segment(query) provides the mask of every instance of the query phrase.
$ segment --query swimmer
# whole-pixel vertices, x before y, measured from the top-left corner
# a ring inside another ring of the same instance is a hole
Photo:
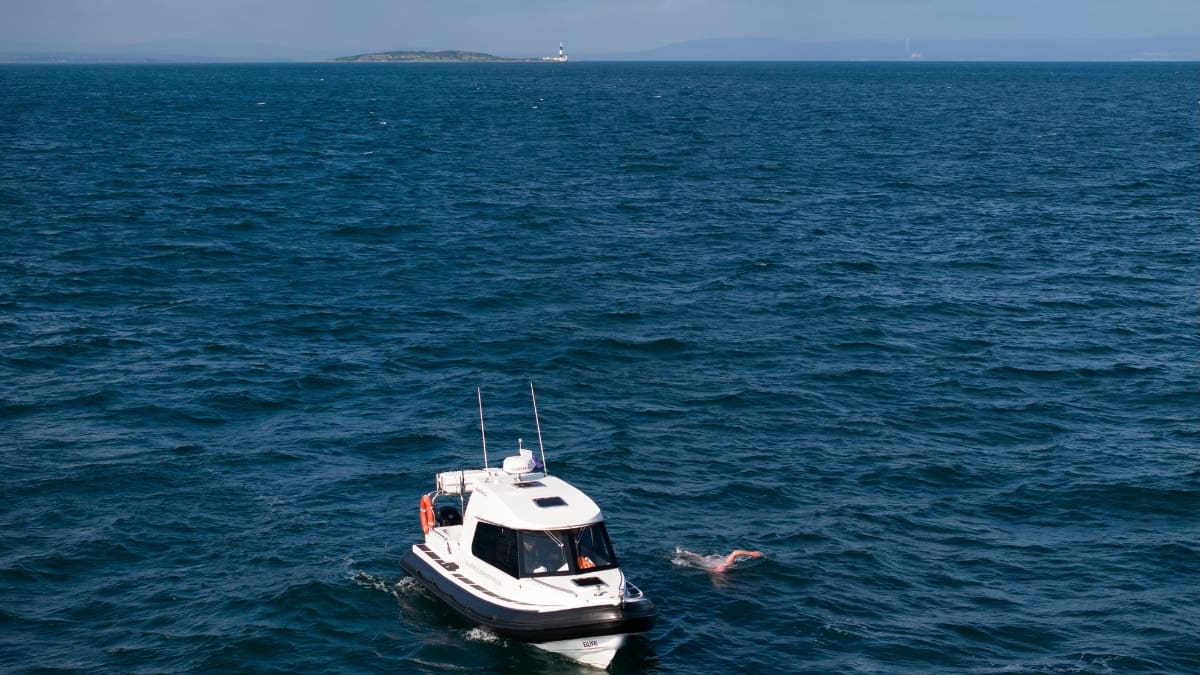
[[[677,556],[675,560],[677,565],[698,567],[716,573],[723,573],[729,570],[740,557],[759,558],[763,556],[763,552],[738,549],[724,557],[717,555],[705,556],[676,547]]]
[[[751,551],[739,549],[730,553],[726,558],[724,562],[714,568],[714,572],[722,573],[726,571],[735,563],[738,558],[742,557],[759,558],[763,556],[762,551]]]

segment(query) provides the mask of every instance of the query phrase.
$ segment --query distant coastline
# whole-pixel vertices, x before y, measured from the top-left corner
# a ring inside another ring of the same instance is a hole
[[[985,40],[905,39],[823,41],[819,42],[774,39],[728,38],[692,40],[639,51],[619,52],[581,52],[580,57],[587,62],[608,61],[813,61],[1038,62],[1077,61],[1081,62],[1200,61],[1200,34],[1144,38],[1087,40],[989,39]],[[0,63],[92,64],[107,63],[224,63],[365,62],[506,63],[567,61],[564,53],[539,57],[506,57],[482,52],[459,50],[423,50],[383,51],[344,56],[354,48],[283,47],[239,40],[170,40],[127,45],[114,45],[85,52],[0,49]]]
[[[486,53],[457,50],[444,50],[440,51],[395,51],[379,52],[339,57],[329,60],[335,62],[494,62],[538,62],[542,59],[530,58],[511,58],[501,57]]]

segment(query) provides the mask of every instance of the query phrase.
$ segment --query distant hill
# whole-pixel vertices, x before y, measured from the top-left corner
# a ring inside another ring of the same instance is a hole
[[[485,53],[456,50],[443,50],[441,51],[390,51],[339,57],[331,60],[339,62],[512,62],[535,61],[539,59],[506,58]]]
[[[1200,36],[1112,40],[893,40],[830,41],[818,42],[746,38],[692,40],[638,52],[592,56],[598,60],[697,61],[801,61],[805,60],[864,61],[910,60],[915,58],[937,61],[1200,61]]]

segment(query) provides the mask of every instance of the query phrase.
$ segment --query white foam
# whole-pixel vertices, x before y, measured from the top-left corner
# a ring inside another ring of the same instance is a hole
[[[475,627],[467,631],[465,636],[467,640],[491,644],[497,644],[502,642],[502,638],[482,627]]]
[[[361,587],[382,592],[397,597],[402,594],[407,594],[422,590],[421,584],[414,578],[406,576],[393,582],[360,570],[350,570],[350,579]]]
[[[357,570],[351,570],[350,575],[351,580],[355,583],[364,588],[385,592],[390,594],[392,592],[390,583],[384,579],[363,571]]]
[[[409,593],[422,591],[423,588],[420,582],[414,577],[405,576],[398,580],[394,585],[394,589],[399,593]]]
[[[707,571],[716,571],[718,567],[724,563],[725,557],[718,555],[713,555],[705,556],[676,546],[675,555],[671,562],[677,567],[688,568],[703,569]]]

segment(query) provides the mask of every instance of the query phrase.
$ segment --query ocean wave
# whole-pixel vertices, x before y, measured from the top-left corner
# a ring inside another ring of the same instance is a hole
[[[1200,77],[1181,64],[909,64],[820,63],[578,64],[552,72],[522,64],[458,64],[411,69],[291,65],[21,67],[4,71],[13,151],[0,171],[6,249],[0,267],[0,581],[9,670],[145,671],[560,671],[566,663],[509,640],[472,639],[472,625],[400,571],[399,556],[421,537],[416,504],[437,471],[482,464],[475,387],[483,387],[490,463],[538,437],[524,387],[536,381],[549,470],[581,486],[601,508],[624,572],[660,607],[659,625],[620,653],[613,672],[1196,672],[1193,607],[1198,493],[1194,307],[1197,252],[1192,129]],[[707,556],[747,547],[766,551],[767,561],[722,580],[676,568],[663,535]]]

